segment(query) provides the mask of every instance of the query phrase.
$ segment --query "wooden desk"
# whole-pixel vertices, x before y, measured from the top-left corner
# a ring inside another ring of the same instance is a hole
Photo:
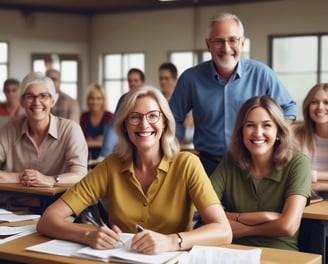
[[[313,219],[320,220],[328,221],[328,200],[325,200],[314,204],[308,205],[310,206],[305,207],[303,214],[303,218],[309,219]]]
[[[36,244],[48,241],[50,239],[37,233],[36,233],[14,240],[4,244],[0,245],[0,259],[27,263],[40,264],[61,264],[65,263],[70,264],[99,264],[99,261],[86,260],[77,258],[65,257],[34,252],[26,251],[25,248]],[[288,264],[292,263],[305,264],[321,264],[321,255],[311,254],[285,250],[266,248],[262,248],[261,263],[264,264]],[[249,247],[237,245],[226,245],[230,248],[243,249],[250,249],[254,247]]]
[[[73,185],[60,186],[56,187],[28,187],[24,186],[20,183],[0,183],[0,194],[3,193],[16,192],[21,193],[32,194],[40,197],[40,201],[41,213],[44,211],[47,206],[47,204],[54,200],[69,188]]]
[[[302,241],[303,251],[314,253],[322,255],[322,260],[324,264],[328,264],[328,251],[327,246],[328,246],[327,242],[328,236],[328,202],[326,199],[325,201],[319,202],[308,206],[304,209],[302,222],[301,227],[301,233],[304,238]]]
[[[0,191],[16,192],[27,193],[35,194],[37,195],[54,196],[67,190],[67,189],[73,185],[71,185],[56,187],[28,187],[24,186],[20,183],[0,183]]]

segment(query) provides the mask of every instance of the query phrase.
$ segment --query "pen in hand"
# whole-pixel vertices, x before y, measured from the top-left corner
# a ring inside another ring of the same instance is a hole
[[[141,232],[145,229],[143,227],[137,224],[136,225],[136,230],[137,232]]]
[[[85,216],[89,222],[98,228],[100,228],[102,226],[107,226],[104,222],[100,216],[100,215],[97,216],[97,220],[99,221],[96,221],[92,213],[92,217],[88,212]],[[126,246],[124,242],[121,240],[118,241],[125,247]]]

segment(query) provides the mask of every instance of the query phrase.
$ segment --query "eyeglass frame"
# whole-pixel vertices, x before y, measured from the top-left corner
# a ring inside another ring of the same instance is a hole
[[[162,112],[159,110],[152,110],[148,112],[143,114],[139,112],[130,112],[126,119],[128,124],[133,126],[137,126],[140,125],[145,116],[147,121],[150,124],[155,124],[159,122]],[[154,112],[158,113],[158,117],[156,121],[153,121],[155,122],[149,120],[148,115],[154,113]],[[138,123],[131,123],[131,115],[133,114],[138,115]]]
[[[209,40],[214,46],[219,47],[223,47],[225,45],[226,41],[230,47],[235,48],[240,44],[240,41],[244,38],[242,37],[230,37],[225,39],[223,38],[209,38]],[[230,43],[233,42],[234,42],[235,40],[235,44]]]
[[[33,102],[37,99],[41,102],[45,103],[46,102],[51,98],[52,98],[51,94],[49,93],[41,93],[37,95],[36,95],[29,93],[24,93],[22,96],[22,98],[28,102]]]

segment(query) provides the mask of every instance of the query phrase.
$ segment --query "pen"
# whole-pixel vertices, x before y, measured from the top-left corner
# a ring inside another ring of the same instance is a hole
[[[136,225],[136,230],[137,232],[141,232],[145,229],[143,227],[137,224]]]
[[[107,226],[104,222],[100,216],[97,217],[99,222],[98,222],[93,218],[95,217],[93,217],[87,213],[86,215],[85,213],[85,216],[90,223],[99,228],[102,226]],[[125,247],[125,243],[121,240],[118,241]]]

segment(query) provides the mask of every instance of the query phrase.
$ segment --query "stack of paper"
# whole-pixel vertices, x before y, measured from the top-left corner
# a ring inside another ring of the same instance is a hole
[[[148,264],[176,263],[178,258],[182,253],[180,252],[168,252],[160,254],[154,255],[149,255],[140,253],[130,250],[131,239],[134,234],[123,233],[119,235],[121,239],[124,242],[125,246],[120,245],[119,244],[117,248],[105,250],[98,250],[87,247],[78,243],[60,240],[52,240],[47,242],[32,246],[27,248],[27,250],[51,254],[92,259],[107,262],[112,261],[124,263],[139,263]]]
[[[25,214],[19,215],[12,212],[4,209],[0,209],[0,222],[13,222],[29,220],[39,219],[40,217],[40,215],[36,214]]]
[[[35,225],[17,226],[13,227],[5,226],[0,226],[0,244],[4,243],[23,236],[36,232],[36,225],[34,224]]]

